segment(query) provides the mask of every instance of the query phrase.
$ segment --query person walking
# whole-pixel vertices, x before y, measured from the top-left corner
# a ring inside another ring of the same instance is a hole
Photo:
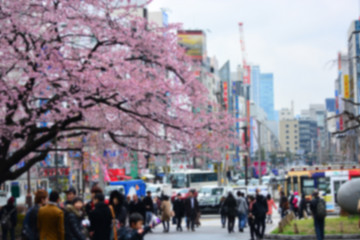
[[[311,200],[310,207],[314,221],[314,225],[316,234],[317,240],[323,240],[324,238],[324,232],[326,213],[326,204],[324,200],[319,197],[319,193],[318,190],[314,190],[313,195],[313,199]]]
[[[290,211],[292,211],[295,215],[294,206],[294,196],[295,198],[294,193],[295,192],[291,191],[289,193],[288,203],[289,202]]]
[[[255,232],[255,216],[253,214],[253,207],[256,201],[254,197],[254,196],[250,195],[252,196],[248,196],[249,207],[248,210],[249,211],[248,216],[248,222],[250,230],[250,234],[251,240],[255,240],[256,233]]]
[[[127,217],[127,211],[125,206],[124,205],[124,197],[119,191],[115,190],[110,193],[109,206],[111,206],[113,208],[115,216],[115,218],[117,222],[120,226],[125,226]]]
[[[260,189],[256,189],[256,200],[253,206],[252,212],[255,217],[255,232],[257,236],[257,238],[262,239],[264,235],[265,231],[265,228],[266,214],[268,211],[268,207],[267,202],[264,196],[260,194]]]
[[[145,210],[145,226],[149,226],[150,223],[152,219],[152,216],[154,212],[154,207],[153,200],[151,195],[151,191],[147,191],[147,195],[143,200],[143,202]]]
[[[164,231],[162,232],[167,233],[168,233],[170,228],[170,220],[172,216],[171,211],[171,204],[168,196],[164,195],[163,198],[160,208],[161,212],[161,218],[163,225]]]
[[[138,197],[136,194],[134,194],[132,200],[129,205],[129,215],[133,214],[134,213],[138,213],[142,215],[145,220],[146,218],[145,213],[145,209],[143,203]]]
[[[308,202],[305,196],[305,194],[302,194],[300,202],[299,211],[299,219],[303,218],[307,218],[307,217],[309,214],[307,207]]]
[[[286,215],[289,209],[289,202],[283,191],[281,191],[280,194],[280,201],[279,206],[281,210],[280,209],[281,218],[284,218]]]
[[[220,200],[220,205],[219,210],[221,218],[222,229],[223,228],[227,227],[226,226],[227,214],[227,209],[224,205],[226,199],[223,195]]]
[[[92,240],[106,240],[110,239],[111,234],[112,216],[110,208],[104,203],[104,199],[105,199],[104,195],[101,193],[97,193],[94,198],[95,209],[94,210],[90,212],[89,218],[90,222],[90,236]]]
[[[234,232],[234,230],[235,218],[237,214],[237,203],[235,198],[231,191],[229,192],[224,204],[227,209],[228,225],[228,232],[230,233]]]
[[[195,222],[199,208],[199,204],[197,199],[195,196],[195,191],[193,190],[191,190],[188,195],[188,197],[185,202],[185,210],[187,221],[187,228],[189,232],[190,228],[192,231],[195,231]]]
[[[181,198],[181,194],[179,193],[178,193],[174,202],[173,203],[173,210],[174,210],[177,227],[176,230],[178,231],[182,231],[182,225],[181,227],[182,221],[183,216],[184,218],[185,210],[184,202]]]
[[[72,203],[65,206],[65,227],[67,230],[66,236],[65,240],[86,240],[86,238],[82,224],[82,220],[84,219],[84,214],[82,211],[84,204],[82,199],[78,197],[75,197],[72,201]]]
[[[243,232],[245,227],[247,214],[248,209],[248,205],[246,199],[245,200],[244,195],[242,192],[238,191],[237,194],[238,197],[237,202],[237,207],[239,226],[239,232]]]
[[[47,202],[48,193],[44,190],[38,190],[35,194],[35,199],[34,201],[35,205],[28,210],[25,216],[23,224],[22,234],[24,239],[33,240],[38,240],[39,238],[39,234],[37,226],[38,210],[39,212],[40,207],[45,206]]]
[[[17,222],[17,210],[15,204],[15,198],[11,196],[8,200],[6,205],[2,207],[0,211],[0,215],[2,231],[2,239],[5,240],[7,239],[8,233],[10,234],[10,238],[11,240],[15,240],[15,229]]]
[[[272,218],[273,209],[274,207],[276,211],[277,209],[277,207],[275,203],[270,194],[268,194],[267,197],[267,202],[268,210],[266,214],[267,218],[266,223],[272,224],[273,223]]]
[[[49,196],[49,202],[44,206],[39,208],[37,220],[37,225],[39,233],[39,240],[64,240],[65,238],[64,215],[64,211],[59,208],[60,198],[58,191],[52,191]]]
[[[299,215],[299,207],[300,199],[298,195],[298,192],[294,192],[294,196],[292,201],[293,211],[296,217],[300,216]]]

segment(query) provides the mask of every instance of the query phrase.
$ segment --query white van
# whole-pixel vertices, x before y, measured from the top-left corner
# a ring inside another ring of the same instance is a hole
[[[203,209],[207,208],[214,209],[218,209],[220,205],[220,201],[221,197],[225,196],[226,197],[228,193],[229,192],[233,192],[233,190],[231,187],[223,186],[204,186],[199,190],[198,195],[199,207]]]
[[[146,192],[149,191],[151,192],[152,197],[156,197],[154,196],[160,197],[162,193],[170,197],[172,192],[171,190],[171,186],[168,184],[147,184],[146,187]]]

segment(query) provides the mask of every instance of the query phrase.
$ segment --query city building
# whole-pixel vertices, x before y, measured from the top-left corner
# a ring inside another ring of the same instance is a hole
[[[278,116],[279,114],[279,121],[286,120],[290,120],[294,119],[294,113],[293,109],[286,108],[281,108],[283,109],[279,110]]]
[[[280,120],[279,128],[280,138],[281,149],[284,151],[293,153],[297,153],[300,148],[299,128],[299,124],[298,120],[292,119],[294,120]]]
[[[250,100],[255,103],[255,104],[260,105],[260,77],[261,73],[260,71],[260,67],[256,65],[252,65],[254,66],[251,66],[251,77],[250,96]]]
[[[317,125],[316,121],[308,119],[300,119],[299,121],[298,119],[299,127],[299,133],[300,149],[302,154],[307,154],[316,152],[317,138]]]
[[[360,66],[359,68],[360,60],[359,58],[360,54],[359,42],[360,40],[360,20],[356,20],[352,22],[348,31],[348,60],[350,64],[349,65],[349,84],[350,90],[349,92],[350,96],[348,96],[356,102],[360,102]],[[356,109],[355,113],[358,115],[360,112],[360,107],[356,107]]]
[[[264,110],[267,114],[268,118],[268,120],[274,121],[276,119],[275,115],[274,104],[274,78],[272,73],[261,73],[260,76],[259,96],[260,104],[259,102],[260,107],[264,109]]]

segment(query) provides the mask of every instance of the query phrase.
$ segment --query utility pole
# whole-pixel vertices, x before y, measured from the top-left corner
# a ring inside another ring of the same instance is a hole
[[[258,168],[259,174],[258,173],[259,181],[260,186],[262,183],[261,179],[262,171],[261,165],[262,161],[262,155],[261,138],[261,121],[258,120],[257,123],[258,121],[258,142],[259,156],[258,160],[259,160],[258,164]]]

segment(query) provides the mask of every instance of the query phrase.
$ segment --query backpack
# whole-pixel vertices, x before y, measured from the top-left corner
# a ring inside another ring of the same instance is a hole
[[[4,212],[1,219],[1,225],[7,228],[7,229],[11,229],[12,227],[11,217],[12,213],[17,209],[16,208],[12,209],[8,214],[7,212],[4,216]]]
[[[316,205],[316,217],[319,219],[323,219],[325,218],[327,213],[326,210],[326,204],[324,200],[323,199],[319,199]]]

